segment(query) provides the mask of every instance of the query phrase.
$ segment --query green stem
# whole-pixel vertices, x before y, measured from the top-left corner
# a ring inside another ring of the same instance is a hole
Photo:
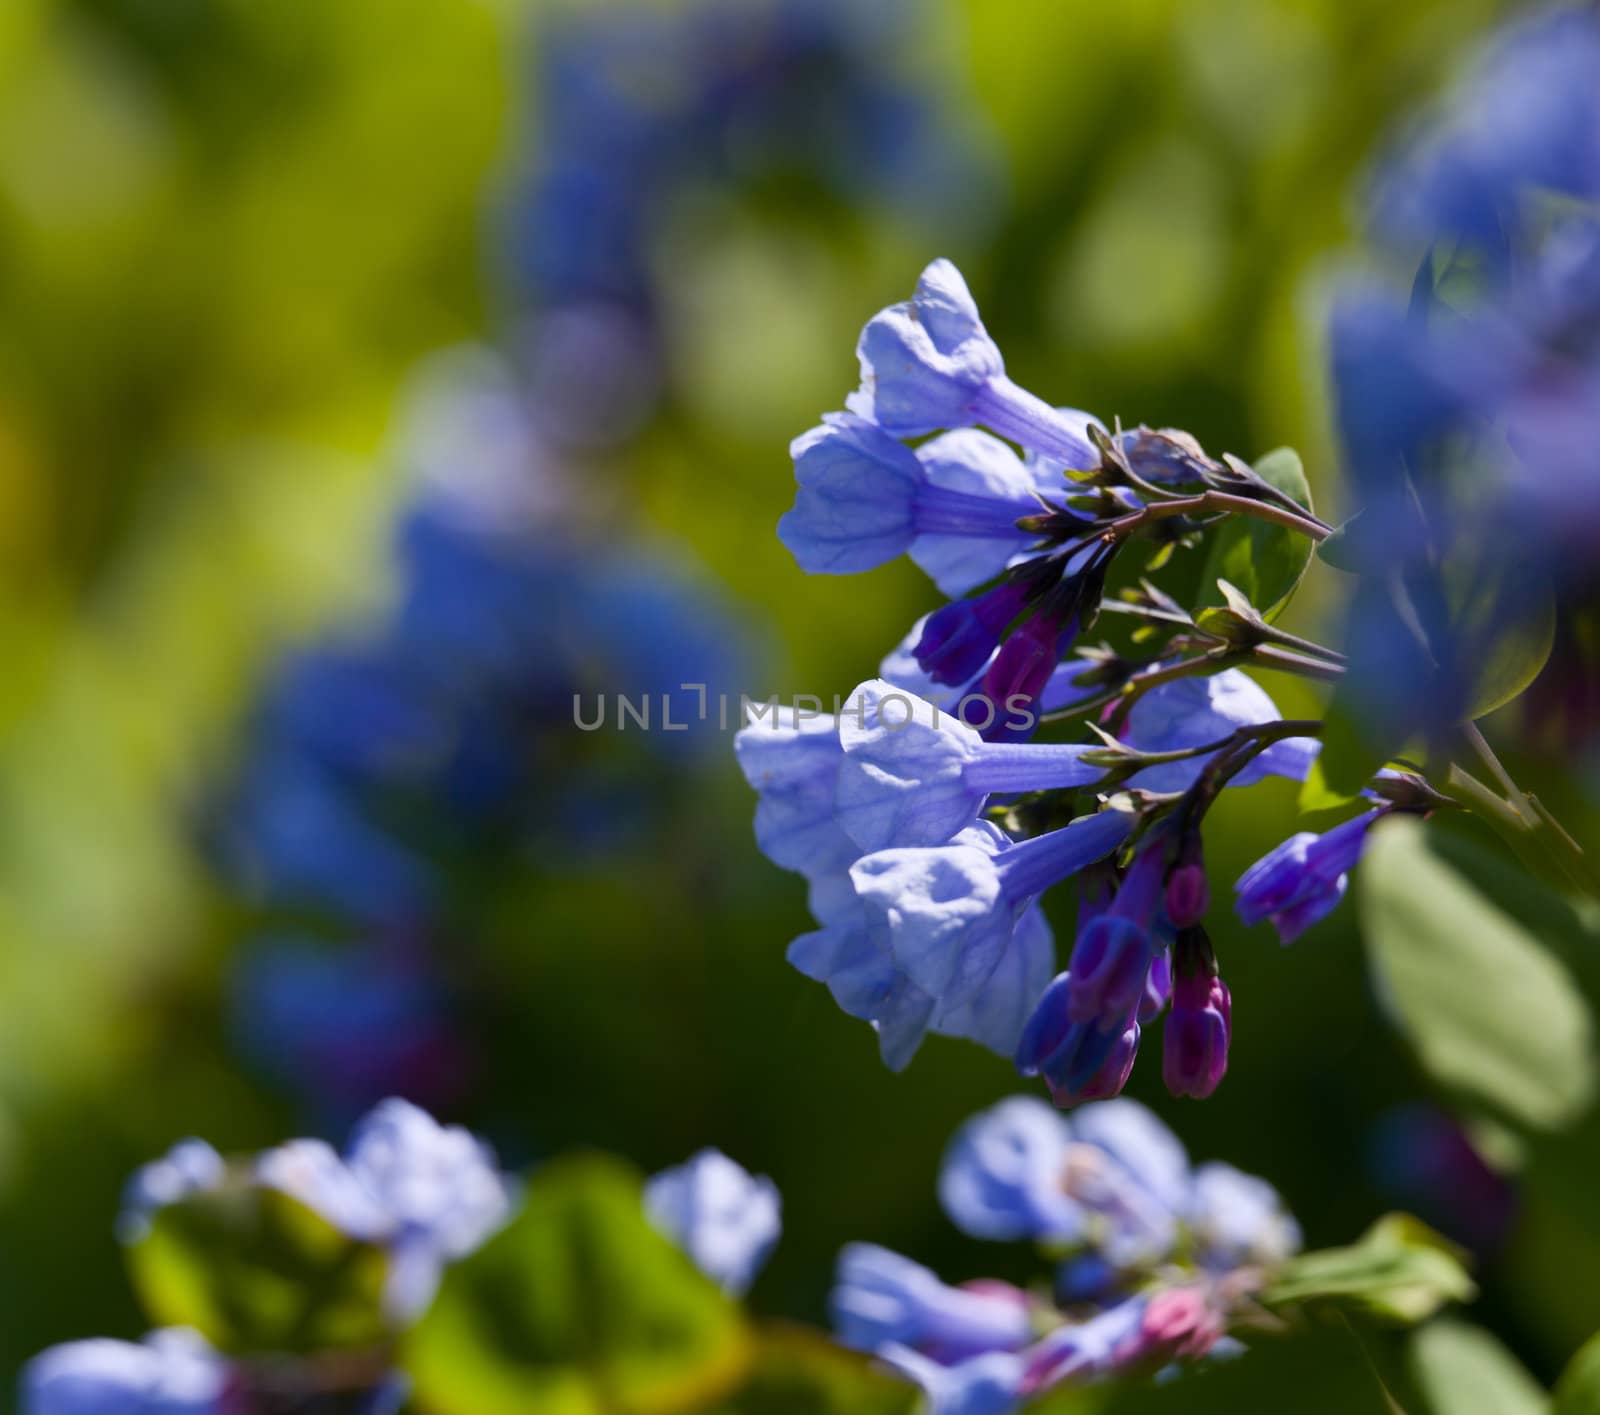
[[[1227,511],[1254,517],[1300,533],[1317,542],[1325,539],[1333,532],[1321,523],[1282,507],[1225,492],[1208,491],[1148,506],[1107,523],[1099,533],[1109,541],[1120,541],[1128,538],[1147,525],[1171,517],[1211,511]]]

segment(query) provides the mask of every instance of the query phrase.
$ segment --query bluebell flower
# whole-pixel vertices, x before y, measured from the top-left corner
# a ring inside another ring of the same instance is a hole
[[[1005,376],[1002,355],[985,329],[964,279],[949,260],[937,260],[924,269],[912,300],[884,310],[865,325],[857,349],[862,375],[861,389],[849,399],[850,409],[897,436],[909,437],[937,431],[980,425],[1025,447],[1056,457],[1066,464],[1086,468],[1098,465],[1098,454],[1074,422]]]
[[[1066,1015],[1071,1022],[1105,1026],[1132,1015],[1136,1018],[1151,967],[1160,944],[1156,915],[1163,902],[1163,883],[1167,872],[1166,839],[1158,834],[1138,849],[1109,906],[1080,927],[1072,952]]]
[[[907,552],[945,594],[960,595],[994,576],[1037,538],[1017,528],[1016,522],[1043,509],[1026,468],[1007,444],[976,430],[952,431],[912,451],[871,422],[849,414],[834,414],[790,444],[799,486],[795,507],[779,520],[779,537],[807,572],[845,574],[869,570]]]
[[[22,1415],[223,1415],[232,1376],[227,1362],[194,1331],[175,1328],[154,1332],[137,1344],[105,1339],[87,1340],[55,1346],[32,1359],[22,1371],[20,1387]]]
[[[847,873],[815,879],[811,893],[811,910],[823,927],[793,940],[787,958],[801,973],[826,983],[842,1010],[873,1023],[885,1063],[897,1071],[907,1065],[928,1031],[973,1040],[1004,1056],[1011,1054],[1023,1024],[1050,975],[1054,953],[1053,937],[1038,907],[1024,909],[1000,950],[984,986],[965,999],[947,1003],[917,984],[892,955],[890,930],[882,916],[861,898]],[[990,823],[980,822],[957,835],[952,843],[989,855],[1006,847],[1006,836]]]
[[[704,1149],[682,1165],[656,1174],[645,1185],[644,1204],[651,1221],[683,1249],[699,1268],[731,1294],[740,1295],[748,1289],[781,1235],[781,1199],[774,1182],[766,1176],[753,1176],[717,1149]]]
[[[883,660],[880,666],[880,677],[895,687],[968,719],[961,707],[963,700],[978,696],[983,675],[998,648],[999,641],[966,681],[954,686],[938,682],[919,663],[916,651],[933,616],[931,612],[917,620],[908,634]],[[1068,708],[1074,702],[1089,696],[1091,692],[1074,681],[1089,668],[1081,659],[1070,659],[1059,664],[1040,695],[1036,708],[1041,712],[1052,712]],[[974,709],[972,725],[981,730],[983,713]]]
[[[1275,1189],[1268,1182],[1217,1161],[1200,1165],[1194,1173],[1190,1197],[1184,1216],[1195,1237],[1199,1260],[1210,1269],[1225,1270],[1246,1266],[1278,1264],[1300,1250],[1301,1232]]]
[[[890,951],[895,961],[917,985],[950,1006],[968,1000],[994,972],[1023,912],[1045,890],[1114,850],[1127,837],[1132,820],[1121,812],[1107,810],[1023,842],[1006,844],[992,853],[964,844],[890,849],[867,854],[849,869],[857,894],[888,929]]]
[[[1035,589],[1031,583],[1014,577],[973,598],[953,601],[925,617],[913,654],[919,668],[934,682],[952,686],[968,683],[994,663],[1007,627],[1022,611]]]
[[[1089,1101],[1106,1100],[1119,1095],[1126,1084],[1137,1056],[1142,1033],[1141,1014],[1145,1009],[1144,996],[1120,1015],[1074,1022],[1070,1014],[1074,983],[1070,971],[1059,974],[1041,995],[1022,1031],[1014,1059],[1021,1076],[1042,1076],[1056,1104],[1064,1109]]]
[[[1081,760],[1088,748],[1067,744],[990,743],[951,714],[900,692],[881,678],[859,685],[851,695],[838,727],[844,755],[838,774],[835,798],[837,821],[863,851],[943,843],[979,818],[991,793],[1008,793],[1089,785],[1103,777],[1104,769]]]
[[[1141,696],[1130,710],[1122,738],[1130,747],[1152,753],[1190,749],[1223,739],[1238,728],[1282,720],[1269,695],[1241,669],[1229,669],[1206,677],[1181,678],[1158,686]],[[1229,781],[1232,786],[1254,785],[1271,774],[1304,781],[1321,745],[1312,738],[1293,738],[1270,744]],[[1199,757],[1145,767],[1129,779],[1129,787],[1156,792],[1179,792],[1191,786],[1212,758]]]
[[[841,875],[859,855],[859,849],[838,823],[835,811],[835,789],[843,756],[837,718],[827,714],[791,713],[786,725],[780,708],[752,721],[735,736],[735,753],[747,781],[759,794],[755,820],[756,840],[763,853],[776,864],[812,878]]]
[[[158,1210],[220,1186],[226,1177],[226,1164],[222,1156],[205,1140],[190,1137],[177,1143],[163,1157],[139,1167],[124,1186],[116,1234],[125,1243],[139,1242],[148,1233],[152,1216]]]
[[[891,1344],[911,1348],[948,1366],[988,1351],[1015,1351],[1026,1345],[1032,1336],[1030,1305],[1023,1291],[1000,1283],[969,1287],[948,1287],[926,1268],[885,1248],[859,1243],[847,1246],[839,1255],[835,1284],[828,1300],[833,1330],[844,1345],[872,1354]]]
[[[939,1174],[939,1196],[947,1214],[964,1232],[979,1238],[1005,1241],[1029,1239],[1062,1244],[1076,1242],[1084,1233],[1084,1213],[1062,1185],[1071,1133],[1056,1110],[1032,1096],[1015,1096],[1000,1102],[966,1122],[948,1146]]]
[[[385,1303],[396,1321],[413,1321],[431,1302],[445,1264],[474,1251],[508,1221],[514,1206],[513,1189],[488,1146],[460,1127],[442,1126],[409,1102],[392,1099],[381,1103],[358,1125],[343,1158],[319,1140],[297,1140],[260,1155],[256,1167],[259,1182],[288,1194],[353,1238],[385,1246],[391,1256]]]
[[[1249,868],[1236,883],[1236,907],[1241,918],[1248,926],[1270,918],[1285,945],[1294,942],[1305,930],[1328,915],[1342,899],[1348,886],[1348,873],[1358,862],[1371,827],[1385,812],[1378,807],[1319,836],[1310,832],[1297,832]]]

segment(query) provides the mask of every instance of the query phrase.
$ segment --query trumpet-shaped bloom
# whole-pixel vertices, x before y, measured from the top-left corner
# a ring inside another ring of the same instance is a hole
[[[765,1262],[781,1233],[781,1198],[773,1181],[765,1176],[753,1176],[734,1161],[715,1149],[704,1149],[682,1165],[654,1175],[646,1184],[643,1203],[652,1222],[690,1255],[698,1267],[732,1295],[745,1292]]]
[[[770,716],[753,721],[735,737],[735,752],[746,779],[759,794],[754,828],[759,847],[774,863],[812,878],[843,872],[861,852],[839,826],[835,816],[835,788],[842,756],[837,719],[829,715],[792,714],[786,725],[780,709],[773,709]]]
[[[1384,813],[1380,807],[1346,822],[1320,836],[1309,832],[1298,832],[1252,865],[1236,883],[1236,910],[1248,926],[1270,918],[1285,945],[1292,943],[1308,928],[1328,915],[1342,899],[1348,887],[1348,872],[1358,861],[1372,824]]]
[[[857,347],[862,376],[861,389],[847,401],[851,410],[897,436],[907,437],[982,424],[1001,436],[1076,467],[1093,467],[1099,459],[1079,424],[1006,378],[1001,353],[986,331],[966,283],[954,265],[941,258],[925,268],[912,299],[884,310],[865,325]]]
[[[860,685],[850,697],[851,708],[840,720],[840,742],[845,754],[836,778],[837,821],[863,851],[944,843],[977,819],[991,794],[1083,786],[1099,780],[1105,769],[1081,761],[1086,747],[1064,744],[990,743],[952,715],[900,693],[881,678]]]
[[[780,519],[779,536],[806,572],[846,574],[872,569],[907,552],[945,594],[959,595],[995,576],[1036,538],[1016,527],[1017,520],[1041,511],[1032,478],[1010,446],[987,434],[969,428],[946,434],[913,451],[872,423],[851,414],[834,414],[790,445],[799,487],[794,508]]]
[[[231,1377],[228,1365],[195,1331],[175,1328],[154,1332],[138,1344],[104,1339],[77,1341],[53,1347],[31,1360],[21,1374],[21,1394],[23,1415],[222,1415]]]
[[[996,970],[1024,910],[1046,889],[1114,850],[1127,836],[1132,821],[1120,812],[1103,811],[1027,841],[1006,844],[991,852],[965,844],[889,849],[868,854],[851,866],[850,875],[857,893],[887,931],[890,951],[896,963],[917,986],[951,1006],[968,1000]]]

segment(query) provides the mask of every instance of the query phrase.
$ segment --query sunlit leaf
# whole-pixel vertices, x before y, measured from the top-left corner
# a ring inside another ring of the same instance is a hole
[[[618,1161],[591,1155],[554,1162],[533,1177],[517,1219],[479,1252],[449,1271],[432,1309],[408,1339],[405,1363],[424,1407],[438,1415],[656,1415],[703,1409],[735,1389],[750,1365],[751,1341],[739,1309],[644,1217],[639,1176]]]
[[[1372,965],[1400,1025],[1415,1048],[1421,1064],[1436,1080],[1518,1125],[1541,1129],[1560,1128],[1584,1110],[1594,1094],[1595,1064],[1592,1018],[1568,971],[1518,919],[1492,903],[1429,846],[1427,827],[1413,819],[1387,821],[1375,830],[1358,875],[1362,919]],[[1545,888],[1530,878],[1520,886],[1530,896],[1528,913],[1539,910]]]
[[[1424,1325],[1412,1338],[1409,1356],[1410,1373],[1433,1415],[1542,1415],[1549,1410],[1549,1397],[1517,1359],[1489,1332],[1464,1322],[1445,1319]]]

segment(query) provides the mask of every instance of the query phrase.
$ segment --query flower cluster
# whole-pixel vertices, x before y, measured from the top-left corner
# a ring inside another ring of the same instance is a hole
[[[1600,21],[1591,5],[1542,9],[1499,35],[1430,117],[1385,155],[1370,187],[1368,206],[1378,256],[1399,266],[1407,284],[1388,289],[1370,277],[1348,282],[1334,302],[1331,326],[1333,367],[1347,466],[1362,514],[1347,539],[1350,562],[1373,582],[1369,596],[1358,600],[1351,634],[1370,646],[1358,657],[1354,696],[1395,741],[1409,731],[1454,722],[1473,703],[1483,666],[1498,639],[1548,619],[1552,580],[1559,610],[1555,708],[1581,736],[1589,733],[1600,677],[1578,650],[1597,604],[1592,547],[1600,530],[1600,168]],[[1488,588],[1474,597],[1460,594],[1464,582]]]
[[[506,365],[484,352],[448,356],[421,380],[398,456],[418,485],[395,527],[393,602],[371,621],[288,653],[273,670],[256,710],[248,752],[214,830],[224,867],[267,919],[233,979],[235,1030],[247,1052],[272,1074],[319,1101],[322,1118],[340,1123],[392,1090],[440,1104],[459,1092],[474,1063],[473,1046],[454,1020],[465,979],[436,942],[460,914],[454,892],[467,867],[525,855],[531,842],[547,857],[569,857],[618,843],[617,820],[639,822],[710,738],[696,719],[694,682],[715,693],[735,681],[740,631],[673,558],[647,546],[590,542]],[[692,730],[627,737],[639,760],[595,762],[573,722],[573,694],[591,688],[658,704],[668,694],[674,719]],[[630,811],[596,807],[626,793]]]
[[[126,1244],[143,1243],[161,1209],[238,1184],[281,1192],[303,1205],[348,1239],[380,1248],[386,1256],[385,1315],[396,1332],[415,1322],[431,1303],[445,1264],[469,1255],[504,1225],[515,1208],[515,1187],[487,1145],[459,1127],[441,1126],[431,1116],[402,1100],[389,1099],[360,1121],[343,1155],[317,1139],[294,1140],[244,1161],[228,1162],[204,1140],[188,1139],[137,1172],[127,1186],[117,1232]],[[249,1415],[278,1408],[266,1400],[285,1374],[216,1352],[197,1332],[168,1328],[136,1344],[97,1339],[58,1346],[34,1358],[22,1376],[23,1407],[28,1415],[92,1415],[113,1410],[131,1415]],[[359,1415],[391,1415],[403,1402],[406,1383],[397,1372],[334,1375],[337,1391]],[[328,1393],[318,1384],[302,1394]]]
[[[391,1097],[358,1122],[343,1153],[317,1139],[295,1139],[253,1156],[228,1160],[204,1140],[188,1138],[137,1171],[127,1183],[116,1234],[130,1248],[146,1243],[164,1210],[208,1195],[224,1202],[244,1191],[273,1191],[297,1202],[353,1244],[369,1245],[383,1255],[382,1317],[391,1339],[418,1323],[432,1306],[445,1267],[471,1255],[503,1229],[516,1213],[520,1184],[501,1169],[491,1146],[459,1126],[444,1126],[410,1103]],[[403,1370],[391,1368],[390,1350],[299,1353],[298,1358],[272,1351],[222,1352],[187,1327],[153,1331],[140,1343],[90,1339],[54,1347],[35,1358],[23,1372],[21,1388],[24,1415],[276,1415],[279,1411],[336,1408],[357,1415],[395,1415],[409,1387]],[[752,1176],[723,1154],[709,1149],[647,1181],[642,1202],[652,1222],[728,1293],[743,1293],[764,1263],[781,1232],[779,1195],[770,1178]],[[279,1281],[292,1282],[287,1265]]]
[[[962,277],[947,260],[926,269],[913,299],[873,317],[860,339],[861,389],[792,446],[798,490],[778,534],[806,571],[857,574],[907,553],[953,600],[929,616],[835,712],[755,715],[735,744],[744,775],[759,793],[756,840],[774,863],[805,875],[819,930],[794,940],[788,957],[801,972],[826,983],[843,1010],[873,1023],[887,1064],[904,1066],[928,1030],[977,1040],[1042,1077],[1061,1106],[1117,1095],[1131,1072],[1143,1029],[1168,1009],[1162,1074],[1174,1094],[1207,1097],[1227,1070],[1233,1004],[1202,923],[1210,902],[1200,825],[1219,791],[1276,775],[1304,781],[1317,752],[1320,723],[1285,723],[1264,691],[1235,664],[1270,651],[1274,665],[1340,671],[1309,642],[1278,636],[1247,601],[1211,632],[1147,580],[1116,594],[1116,607],[1179,630],[1151,660],[1133,661],[1107,646],[1078,646],[1105,602],[1112,564],[1138,536],[1162,539],[1157,559],[1204,536],[1218,513],[1252,515],[1316,539],[1328,532],[1306,509],[1237,458],[1211,459],[1191,436],[1172,430],[1113,431],[1086,413],[1055,408],[1010,380]],[[1372,824],[1421,784],[1398,773],[1375,808],[1320,837],[1298,833],[1239,879],[1238,910],[1246,924],[1270,918],[1286,944],[1337,904]],[[1040,897],[1076,876],[1080,918],[1068,968],[1058,975]],[[1098,740],[1085,744],[1032,741],[1042,721],[1093,719]]]
[[[1220,1163],[1192,1167],[1181,1144],[1150,1111],[1125,1098],[1085,1107],[1068,1121],[1039,1100],[1016,1096],[971,1119],[958,1133],[945,1156],[938,1187],[947,1214],[967,1234],[985,1240],[1034,1243],[1057,1264],[1048,1289],[1026,1290],[990,1279],[950,1287],[922,1266],[882,1248],[857,1243],[842,1252],[830,1309],[842,1343],[875,1355],[927,1391],[932,1415],[1003,1415],[1051,1387],[1164,1368],[1238,1350],[1226,1330],[1274,1270],[1299,1249],[1299,1231],[1270,1184]]]

